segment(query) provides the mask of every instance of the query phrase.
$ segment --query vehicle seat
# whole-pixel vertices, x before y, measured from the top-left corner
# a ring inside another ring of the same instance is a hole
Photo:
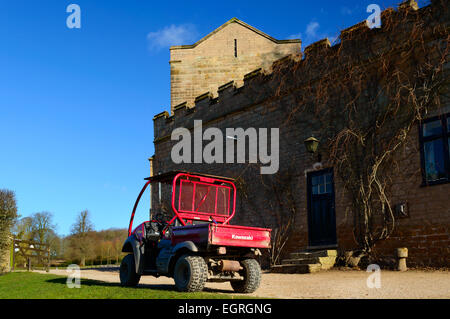
[[[146,224],[145,222],[146,238],[147,240],[152,241],[157,241],[159,240],[161,236],[161,232],[160,232],[158,223],[154,222],[147,222]]]
[[[193,222],[192,220],[192,225],[207,224],[212,223],[209,221],[204,221],[198,220],[194,220]]]

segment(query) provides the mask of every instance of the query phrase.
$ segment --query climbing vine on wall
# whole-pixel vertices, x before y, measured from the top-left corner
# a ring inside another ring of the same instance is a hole
[[[342,181],[351,201],[354,220],[354,238],[364,252],[371,253],[376,242],[390,237],[395,227],[395,219],[389,189],[393,182],[391,178],[397,151],[404,145],[413,127],[431,112],[440,107],[440,98],[445,87],[448,93],[448,73],[444,73],[444,66],[448,63],[450,36],[448,30],[448,10],[443,1],[441,7],[436,8],[427,7],[417,11],[412,9],[399,11],[387,10],[383,12],[383,29],[374,31],[361,24],[341,33],[340,43],[331,47],[327,41],[318,42],[306,50],[304,59],[292,64],[288,73],[285,69],[275,70],[271,76],[278,85],[276,89],[278,99],[287,115],[283,126],[294,130],[296,124],[303,120],[306,114],[313,115],[315,128],[320,132],[321,151]]]
[[[382,29],[371,29],[362,23],[341,32],[339,42],[331,46],[328,40],[319,41],[306,48],[304,58],[295,57],[274,67],[269,74],[262,74],[258,85],[247,87],[254,99],[263,101],[267,108],[286,114],[280,130],[289,131],[296,130],[307,121],[312,131],[318,132],[321,143],[320,151],[324,159],[324,165],[334,167],[335,174],[342,181],[352,214],[354,239],[363,252],[370,255],[377,242],[388,238],[393,233],[396,223],[390,190],[395,181],[392,177],[395,167],[399,167],[399,150],[406,145],[412,129],[426,117],[439,111],[441,100],[449,91],[448,61],[450,45],[448,4],[443,0],[437,0],[432,5],[418,10],[405,6],[397,11],[392,9],[385,10],[382,15]],[[295,228],[295,217],[300,212],[295,200],[295,196],[305,196],[306,191],[297,189],[294,180],[298,173],[292,163],[280,166],[280,170],[277,174],[260,177],[266,193],[257,195],[264,199],[265,213],[255,203],[255,199],[246,195],[241,199],[246,202],[254,214],[259,214],[264,225],[273,228],[270,260],[272,265],[279,263],[284,249]],[[247,168],[241,174],[247,181],[249,172]],[[245,194],[244,182],[240,187]]]

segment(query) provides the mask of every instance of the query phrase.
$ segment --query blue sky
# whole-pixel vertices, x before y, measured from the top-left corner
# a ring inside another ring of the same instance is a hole
[[[66,1],[62,0],[0,0],[0,188],[15,190],[20,216],[27,216],[35,212],[48,211],[53,213],[58,234],[67,235],[80,210],[89,209],[96,230],[114,227],[127,227],[131,210],[145,177],[149,175],[148,159],[153,153],[153,115],[170,109],[169,45],[191,44],[232,18],[236,17],[277,39],[302,38],[303,46],[327,36],[332,38],[338,36],[340,30],[366,19],[370,15],[366,11],[367,4],[376,3],[382,8],[395,5],[399,0],[339,1],[212,1],[76,0]],[[69,29],[66,25],[66,8],[72,2],[81,7],[81,29]],[[144,219],[148,211],[148,194],[139,210],[137,219]]]

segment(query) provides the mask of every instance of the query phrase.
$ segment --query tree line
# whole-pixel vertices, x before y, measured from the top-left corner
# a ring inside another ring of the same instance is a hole
[[[17,207],[14,192],[7,190],[0,190],[0,271],[1,273],[2,257],[6,258],[11,247],[11,242],[12,238],[40,244],[45,244],[49,245],[52,264],[57,265],[63,265],[75,263],[81,266],[91,265],[118,264],[122,257],[122,245],[127,235],[127,230],[114,228],[104,230],[96,231],[91,220],[91,213],[87,210],[81,211],[72,225],[69,236],[61,236],[57,234],[53,214],[47,211],[37,212],[29,216],[20,218],[17,213]],[[15,260],[16,267],[20,267],[26,263],[19,253],[15,253]]]

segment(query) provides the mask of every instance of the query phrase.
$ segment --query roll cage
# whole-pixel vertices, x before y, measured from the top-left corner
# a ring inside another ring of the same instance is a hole
[[[164,232],[178,220],[182,226],[195,223],[196,221],[207,222],[211,222],[221,224],[228,224],[235,214],[236,202],[236,188],[233,179],[224,177],[205,174],[191,173],[180,171],[173,171],[146,178],[146,182],[141,190],[133,208],[128,230],[128,236],[132,235],[132,228],[134,216],[141,197],[150,183],[161,183],[172,184],[171,205],[174,216],[165,224]]]

